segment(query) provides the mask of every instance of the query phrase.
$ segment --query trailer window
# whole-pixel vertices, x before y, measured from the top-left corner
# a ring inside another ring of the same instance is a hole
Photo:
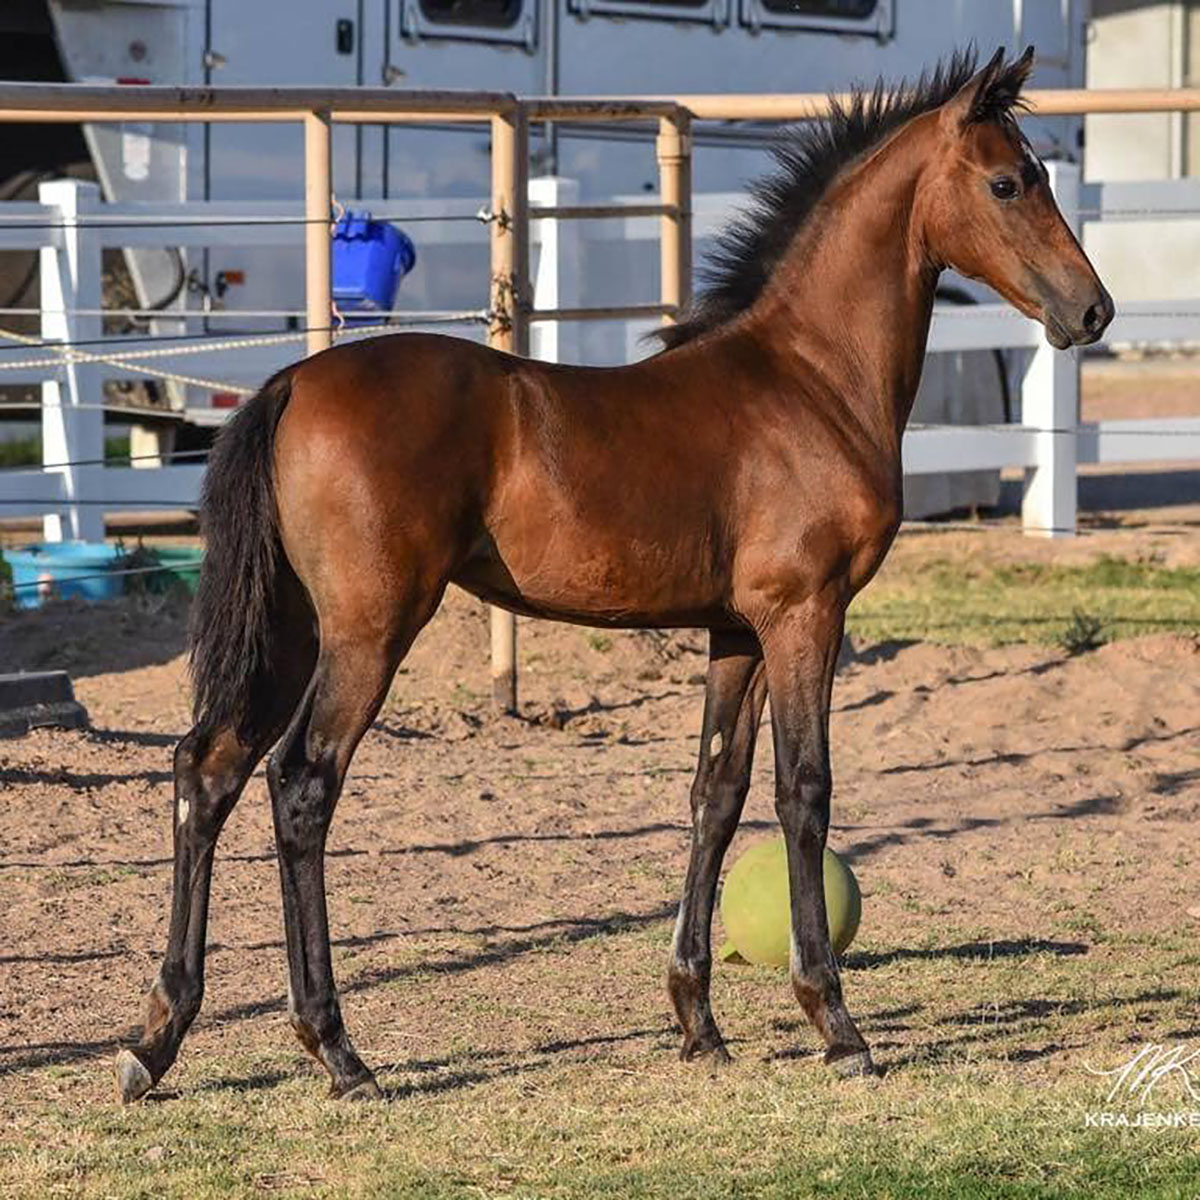
[[[702,22],[719,28],[728,26],[732,0],[568,0],[569,9],[579,17],[604,16],[617,18],[636,17],[673,21]]]
[[[419,0],[422,15],[431,22],[460,25],[471,25],[490,28],[507,28],[516,24],[521,12],[521,0]]]
[[[399,0],[400,19],[396,34],[400,38],[410,42],[426,39],[506,44],[521,46],[530,54],[536,52],[538,0]]]
[[[878,6],[878,0],[761,0],[763,8],[771,13],[804,16],[829,17],[861,20],[870,17]]]
[[[894,9],[896,0],[740,0],[741,22],[755,31],[763,27],[866,35],[884,39],[891,37],[894,30]]]

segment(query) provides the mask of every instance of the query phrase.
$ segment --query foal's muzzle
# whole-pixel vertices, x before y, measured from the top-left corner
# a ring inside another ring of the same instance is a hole
[[[1093,344],[1098,341],[1112,320],[1115,313],[1115,306],[1107,290],[1097,283],[1096,288],[1082,298],[1061,299],[1047,304],[1044,309],[1044,319],[1047,339],[1056,349]]]

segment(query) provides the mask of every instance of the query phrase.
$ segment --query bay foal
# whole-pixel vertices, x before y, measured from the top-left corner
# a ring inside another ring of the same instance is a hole
[[[871,1055],[844,1002],[823,907],[822,856],[830,814],[829,702],[846,605],[879,567],[901,520],[901,438],[919,380],[937,279],[947,266],[984,281],[1043,325],[1056,348],[1096,341],[1113,315],[1112,303],[1057,209],[1041,166],[1013,120],[1033,55],[1006,64],[1000,53],[979,72],[961,55],[911,87],[862,95],[782,145],[779,174],[759,189],[756,207],[725,239],[713,285],[656,357],[617,369],[589,369],[520,360],[456,339],[408,334],[342,346],[283,370],[229,422],[210,459],[203,509],[209,547],[196,602],[193,641],[196,723],[175,751],[174,892],[168,946],[140,1043],[117,1058],[118,1089],[126,1101],[144,1095],[168,1070],[201,1003],[210,876],[216,839],[256,763],[278,742],[267,767],[286,921],[290,1019],[302,1043],[327,1068],[335,1096],[377,1096],[378,1088],[343,1026],[332,973],[323,868],[326,837],[351,755],[379,709],[396,667],[452,582],[519,613],[610,627],[705,627],[712,634],[699,763],[692,791],[693,841],[668,974],[686,1058],[726,1055],[709,1003],[711,920],[719,869],[743,807],[761,709],[770,694],[778,813],[787,844],[792,910],[791,978],[796,996],[826,1045],[826,1060],[847,1072],[871,1072]]]

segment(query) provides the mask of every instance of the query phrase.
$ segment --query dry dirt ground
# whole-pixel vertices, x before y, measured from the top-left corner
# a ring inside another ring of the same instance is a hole
[[[687,785],[697,746],[704,640],[698,635],[607,634],[539,623],[523,623],[524,703],[520,720],[487,716],[486,619],[477,603],[454,593],[402,668],[382,716],[359,749],[331,837],[328,885],[347,1018],[367,1058],[409,1080],[467,1044],[481,1072],[502,1071],[507,1048],[610,1057],[675,1044],[666,997],[646,980],[661,968],[687,853]],[[869,998],[870,972],[934,954],[952,975],[957,953],[1080,955],[1130,980],[1124,999],[1155,1038],[1200,1038],[1197,960],[1171,982],[1139,979],[1122,939],[1200,928],[1194,837],[1200,812],[1200,639],[1176,634],[1124,641],[1075,658],[1043,645],[971,650],[927,644],[859,646],[836,684],[833,739],[836,787],[831,844],[852,861],[866,897],[863,930],[845,965],[849,1000]],[[159,603],[9,616],[0,627],[5,668],[66,665],[94,722],[90,732],[40,731],[0,747],[0,1115],[52,1078],[34,1069],[95,1060],[71,1085],[80,1098],[104,1097],[113,1039],[131,1029],[164,942],[170,881],[170,753],[189,712],[180,613]],[[213,1051],[286,1047],[283,955],[270,815],[261,771],[232,819],[217,854],[207,1006],[184,1053],[191,1062]],[[906,1020],[866,1020],[883,1064],[969,1052],[988,1038],[972,1020],[952,1029],[923,1023],[915,1005]],[[764,735],[738,848],[773,829],[771,752]],[[773,1050],[816,1048],[779,987]],[[646,930],[632,945],[649,960],[633,973],[592,936],[606,930]],[[1087,1047],[1029,1038],[1029,1059],[1069,1060]],[[1029,1004],[1047,1003],[1031,976]],[[731,967],[716,980],[718,1009]]]

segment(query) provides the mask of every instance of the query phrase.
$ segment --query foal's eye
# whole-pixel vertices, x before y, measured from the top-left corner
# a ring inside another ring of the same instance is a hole
[[[990,187],[993,195],[999,200],[1010,200],[1017,196],[1019,189],[1016,180],[1011,177],[1002,176],[991,180]]]

